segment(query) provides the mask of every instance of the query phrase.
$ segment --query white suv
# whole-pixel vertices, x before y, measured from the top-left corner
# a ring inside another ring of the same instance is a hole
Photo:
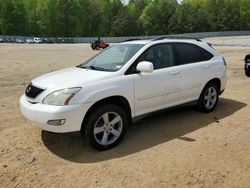
[[[153,40],[140,40],[121,43],[110,47],[78,66],[50,73],[34,79],[28,86],[20,101],[21,110],[24,116],[36,123],[44,130],[60,133],[78,131],[84,133],[87,141],[91,146],[97,149],[102,150],[108,149],[117,145],[124,135],[129,122],[135,118],[152,112],[171,107],[190,102],[197,102],[200,109],[205,112],[211,112],[217,105],[219,95],[224,91],[227,79],[226,74],[226,64],[224,58],[205,42],[198,39],[187,39],[162,38]]]

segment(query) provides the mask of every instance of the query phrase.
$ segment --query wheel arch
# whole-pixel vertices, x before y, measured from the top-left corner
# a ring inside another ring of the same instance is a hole
[[[218,78],[214,78],[210,80],[205,84],[205,85],[202,90],[202,92],[207,85],[212,83],[217,85],[219,90],[220,91],[218,91],[220,95],[221,90],[221,80]]]
[[[88,121],[88,119],[91,113],[99,106],[105,104],[113,104],[118,106],[122,108],[124,111],[128,119],[129,124],[132,120],[132,114],[131,107],[128,101],[125,97],[117,95],[116,96],[112,96],[104,98],[94,103],[88,110],[83,119],[81,127],[81,130],[83,130],[85,129],[86,121]]]

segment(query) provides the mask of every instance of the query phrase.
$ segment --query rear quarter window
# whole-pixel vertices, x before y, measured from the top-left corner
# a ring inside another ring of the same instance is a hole
[[[203,61],[207,61],[213,58],[213,55],[209,52],[202,48],[197,46],[197,47],[202,55],[202,57]]]

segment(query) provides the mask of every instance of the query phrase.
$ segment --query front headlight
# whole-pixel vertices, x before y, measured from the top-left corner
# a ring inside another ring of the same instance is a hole
[[[77,92],[79,92],[81,88],[71,88],[67,89],[60,90],[53,92],[47,96],[43,99],[43,104],[54,105],[61,106],[68,105],[69,102]]]

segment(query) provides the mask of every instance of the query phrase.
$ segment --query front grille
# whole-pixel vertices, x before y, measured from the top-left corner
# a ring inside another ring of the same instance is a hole
[[[40,88],[39,88],[32,85],[32,83],[30,83],[27,87],[25,91],[26,96],[27,96],[31,98],[35,98],[41,93],[45,90]]]

